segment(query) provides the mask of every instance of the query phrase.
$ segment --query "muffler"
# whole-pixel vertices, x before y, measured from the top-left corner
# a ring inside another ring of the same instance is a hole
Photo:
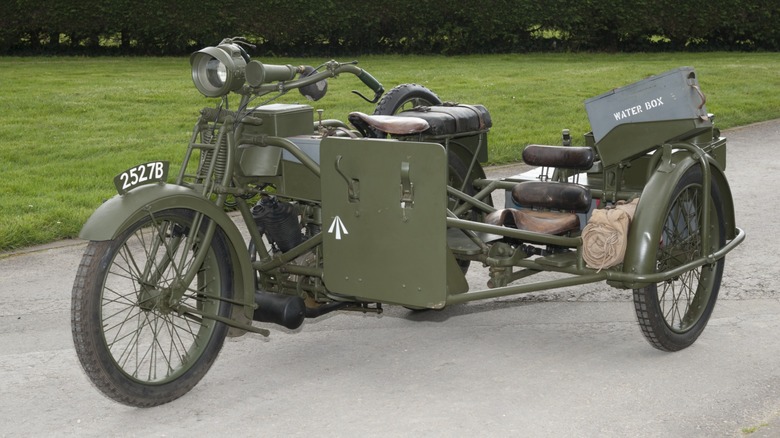
[[[297,296],[284,295],[259,291],[255,291],[255,302],[258,306],[253,315],[255,321],[274,323],[285,327],[289,329],[295,329],[301,326],[306,315],[306,309],[304,301],[301,297]]]

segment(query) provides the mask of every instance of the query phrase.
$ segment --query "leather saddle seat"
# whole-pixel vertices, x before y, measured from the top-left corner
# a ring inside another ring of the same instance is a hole
[[[353,112],[349,114],[348,119],[364,136],[368,136],[368,129],[371,128],[392,135],[408,135],[421,133],[429,129],[429,125],[427,121],[421,118],[415,117],[404,117],[381,115],[370,115],[360,112]]]
[[[544,234],[559,235],[580,229],[580,220],[576,213],[585,213],[590,209],[592,197],[590,190],[586,187],[576,183],[553,181],[527,181],[516,184],[511,192],[512,199],[520,208],[509,208],[498,210],[487,215],[484,222],[494,225],[503,226]],[[586,147],[573,147],[530,145],[524,149],[523,159],[527,164],[546,167],[586,170],[592,166],[594,158],[593,149]]]

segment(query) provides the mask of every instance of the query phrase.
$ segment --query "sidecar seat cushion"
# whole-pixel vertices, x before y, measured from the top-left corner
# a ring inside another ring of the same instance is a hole
[[[430,128],[427,121],[421,118],[413,117],[403,117],[379,115],[368,115],[361,112],[351,112],[348,117],[351,123],[357,127],[363,122],[365,124],[385,133],[393,135],[407,135],[420,133]]]
[[[521,230],[553,235],[560,235],[573,230],[578,230],[580,226],[580,221],[578,217],[575,213],[548,211],[541,211],[526,209],[502,209],[491,213],[485,217],[485,223],[500,226],[504,226]]]
[[[590,190],[582,185],[571,183],[547,181],[527,181],[516,184],[512,191],[512,197],[516,204],[525,207],[536,207],[546,209],[580,212],[581,214],[590,210],[592,197]]]
[[[522,158],[525,163],[532,166],[555,167],[568,169],[587,170],[592,167],[595,158],[595,154],[592,148],[588,147],[558,146],[538,145],[532,144],[527,146],[523,149]]]

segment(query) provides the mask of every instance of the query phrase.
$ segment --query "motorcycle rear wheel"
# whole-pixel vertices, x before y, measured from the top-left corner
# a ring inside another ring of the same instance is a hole
[[[723,272],[725,259],[721,259],[713,264],[703,266],[666,281],[633,290],[635,309],[640,327],[645,338],[655,349],[671,352],[681,350],[693,344],[705,328],[713,310],[718,294]],[[710,222],[709,242],[701,242],[702,207],[706,199],[702,190],[702,173],[700,167],[694,167],[685,173],[674,190],[664,223],[657,255],[657,271],[668,270],[721,248],[725,241],[724,215],[720,192],[716,184],[712,184],[710,210],[715,215]]]
[[[196,220],[200,215],[190,209],[170,209],[147,215],[126,229],[115,240],[90,242],[79,266],[72,293],[72,333],[77,355],[87,375],[95,386],[108,397],[130,406],[149,407],[167,403],[185,394],[197,384],[214,362],[223,344],[227,331],[225,324],[186,310],[184,305],[206,315],[229,317],[231,307],[226,300],[232,299],[232,275],[225,238],[218,228],[208,246],[202,245],[208,219]],[[198,252],[206,250],[207,254],[191,285],[180,285],[183,275],[190,269]],[[180,301],[172,302],[171,293],[178,288],[184,292]]]
[[[393,115],[421,106],[428,106],[441,105],[442,101],[433,91],[422,85],[416,84],[401,84],[390,90],[379,102],[374,111],[374,115]],[[468,173],[470,163],[466,163],[457,155],[451,152],[448,155],[448,185],[462,191],[466,194],[472,196],[478,192],[472,184],[476,175],[482,175],[481,167],[478,162],[474,164],[471,174]],[[476,209],[471,209],[459,218],[482,222],[485,214]],[[458,259],[458,263],[464,274],[469,270],[470,260]],[[448,196],[448,208],[452,209],[459,203],[456,199]]]
[[[412,109],[419,106],[428,106],[439,105],[443,102],[435,93],[426,87],[418,84],[401,84],[391,89],[378,103],[373,113],[375,115],[394,115],[403,111]]]

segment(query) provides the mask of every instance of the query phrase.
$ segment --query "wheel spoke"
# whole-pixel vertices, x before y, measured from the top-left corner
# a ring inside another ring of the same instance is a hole
[[[662,282],[634,290],[635,307],[642,331],[646,338],[654,347],[667,351],[677,351],[693,343],[705,327],[715,302],[724,264],[722,260],[716,263],[695,268]],[[721,245],[725,239],[722,204],[718,188],[714,183],[711,187],[711,196],[704,196],[701,169],[693,167],[683,175],[671,196],[671,202],[663,223],[657,255],[656,272],[667,272],[699,259]],[[707,241],[702,240],[704,202],[709,202],[711,215],[708,221],[709,232]]]
[[[220,256],[214,252],[211,246],[203,248],[201,240],[207,224],[202,215],[193,213],[172,213],[165,211],[154,214],[150,214],[113,246],[113,256],[107,269],[94,271],[103,277],[95,284],[99,287],[100,297],[97,306],[100,316],[97,329],[110,362],[135,384],[143,385],[167,382],[180,377],[197,362],[208,350],[213,358],[217,350],[210,346],[216,332],[220,337],[217,349],[221,346],[226,330],[224,325],[213,320],[175,311],[179,304],[169,302],[176,288],[184,288],[179,303],[191,305],[208,314],[227,316],[230,306],[218,298],[224,293],[224,249]],[[191,285],[178,284],[193,268],[198,270]],[[202,266],[194,266],[198,251],[207,251]]]
[[[698,213],[701,209],[699,198],[700,189],[695,186],[689,186],[680,195],[672,206],[664,227],[662,245],[659,251],[659,271],[671,269],[696,259],[701,255],[700,217]],[[699,270],[695,269],[658,285],[658,301],[667,324],[672,330],[684,330],[698,318],[691,315],[692,305],[699,283]]]

